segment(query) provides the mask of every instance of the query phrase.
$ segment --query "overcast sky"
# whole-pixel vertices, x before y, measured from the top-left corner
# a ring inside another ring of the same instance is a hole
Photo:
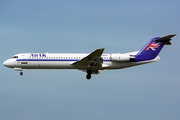
[[[179,48],[180,42],[179,38],[180,32],[180,1],[176,0],[120,0],[122,1],[114,0],[58,0],[0,0],[0,52],[1,56],[0,60],[1,64],[0,69],[0,119],[3,120],[93,120],[170,120],[180,120],[180,86],[180,79],[179,75],[180,71],[180,62]],[[105,53],[124,53],[139,50],[151,39],[155,37],[160,37],[174,33],[178,34],[172,40],[172,46],[165,46],[160,54],[161,58],[159,62],[144,65],[125,69],[108,71],[107,69],[98,75],[93,75],[91,80],[86,80],[86,74],[78,70],[23,70],[24,75],[20,76],[18,72],[3,66],[2,62],[18,53],[27,52],[33,53],[36,52],[90,53],[99,48],[105,48]]]

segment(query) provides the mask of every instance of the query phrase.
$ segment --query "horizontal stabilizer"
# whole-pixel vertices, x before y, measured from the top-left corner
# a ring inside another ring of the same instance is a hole
[[[175,36],[177,34],[171,34],[173,35],[168,35],[164,37],[159,38],[154,41],[159,42],[165,42],[165,45],[171,45],[171,41],[170,43],[171,38]]]

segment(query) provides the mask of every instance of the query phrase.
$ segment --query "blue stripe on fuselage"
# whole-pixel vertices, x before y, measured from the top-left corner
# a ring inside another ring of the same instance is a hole
[[[16,59],[16,61],[78,61],[80,60],[74,59]],[[104,60],[102,61],[108,62],[112,61],[110,60]]]

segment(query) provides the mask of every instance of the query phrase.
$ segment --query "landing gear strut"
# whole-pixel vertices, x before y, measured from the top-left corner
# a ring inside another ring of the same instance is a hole
[[[21,77],[23,74],[22,70],[20,73]]]
[[[88,80],[92,78],[91,77],[92,72],[89,68],[89,70],[87,70],[87,74],[86,77]]]

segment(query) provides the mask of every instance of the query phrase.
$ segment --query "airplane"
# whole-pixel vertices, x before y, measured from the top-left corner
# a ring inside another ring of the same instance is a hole
[[[156,37],[150,40],[140,51],[136,51],[122,54],[119,53],[103,54],[104,48],[100,48],[89,54],[81,53],[22,53],[14,55],[13,57],[3,62],[3,65],[7,67],[12,68],[16,71],[20,71],[20,75],[23,75],[22,69],[76,69],[83,71],[87,73],[86,77],[88,80],[91,79],[91,75],[94,74],[98,74],[103,70],[119,69],[140,65],[155,62],[160,60],[160,58],[158,55],[164,45],[171,45],[171,38],[175,36],[177,34],[172,34],[162,37]]]

